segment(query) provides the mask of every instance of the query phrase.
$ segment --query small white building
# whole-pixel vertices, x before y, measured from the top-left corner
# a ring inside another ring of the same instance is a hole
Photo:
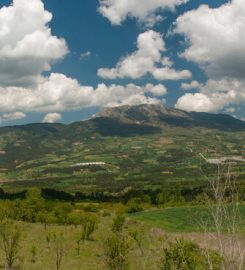
[[[77,163],[74,165],[72,166],[77,167],[87,166],[102,165],[106,165],[106,163],[104,162],[85,162],[81,163]]]

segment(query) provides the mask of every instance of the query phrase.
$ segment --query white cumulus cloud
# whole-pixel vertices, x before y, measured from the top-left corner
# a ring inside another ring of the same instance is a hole
[[[198,9],[189,11],[182,15],[177,19],[174,32],[184,35],[187,46],[181,55],[188,60],[196,62],[206,73],[209,79],[205,85],[198,86],[200,92],[195,94],[186,94],[177,101],[176,107],[189,110],[206,111],[218,111],[230,106],[245,103],[245,82],[244,78],[245,70],[245,9],[244,0],[232,0],[216,8],[212,8],[207,5],[201,5]],[[185,84],[182,89],[187,90],[192,86]]]
[[[148,84],[145,86],[138,86],[134,84],[130,84],[123,86],[113,84],[109,86],[104,84],[100,84],[95,88],[88,86],[81,86],[76,79],[69,78],[62,74],[52,73],[49,77],[43,78],[37,86],[33,88],[11,87],[0,88],[0,112],[12,112],[16,111],[29,112],[31,111],[52,113],[79,109],[88,107],[126,105],[135,105],[147,103],[159,103],[159,99],[157,99],[146,94],[153,94],[153,96],[165,95],[167,91],[165,87],[160,84],[156,85]]]
[[[178,71],[172,68],[166,67],[162,67],[164,68],[156,68],[153,72],[152,74],[155,79],[160,80],[182,80],[189,79],[192,77],[192,73],[188,70],[186,70]]]
[[[44,76],[43,71],[49,71],[53,63],[63,58],[68,51],[65,40],[52,35],[49,23],[52,18],[52,13],[45,11],[42,0],[14,0],[11,6],[0,8],[0,121],[8,121],[25,117],[27,112],[42,112],[47,113],[43,120],[45,122],[55,122],[61,120],[61,112],[90,107],[117,106],[122,105],[154,104],[164,102],[156,97],[163,97],[168,91],[163,84],[140,86],[130,84],[123,86],[114,84],[110,85],[100,84],[96,87],[86,86],[82,86],[76,79],[70,78],[63,74],[55,73]],[[140,64],[144,66],[142,71],[139,66],[135,66],[133,73],[135,77],[141,76],[145,71],[149,62],[153,64],[151,66],[153,69],[155,61],[161,61],[161,51],[165,51],[165,45],[160,34],[153,31],[148,31],[146,35],[140,36],[138,40],[138,52],[131,56],[131,62],[140,57]],[[123,69],[127,68],[127,64],[123,63],[120,72],[124,73]],[[81,57],[90,56],[90,51],[84,53]],[[170,62],[166,57],[165,62]]]
[[[181,85],[181,89],[185,91],[194,89],[198,89],[202,86],[201,85],[198,81],[194,80],[189,83],[182,83]]]
[[[187,93],[189,94],[186,94],[180,98],[179,97],[177,104],[174,106],[178,109],[184,110],[187,111],[208,112],[216,110],[215,109],[214,105],[212,102],[209,97],[201,93],[197,93],[193,94]]]
[[[149,30],[145,32],[140,34],[137,39],[137,50],[131,54],[123,58],[117,63],[116,67],[111,69],[103,68],[98,70],[98,76],[109,79],[122,78],[127,77],[135,79],[143,76],[147,73],[155,69],[155,64],[161,61],[161,52],[165,51],[165,43],[160,33],[158,33],[152,30]]]
[[[148,30],[139,35],[137,39],[137,50],[131,54],[124,57],[118,62],[114,68],[101,68],[97,71],[99,76],[106,79],[127,78],[137,79],[142,77],[149,73],[152,74],[155,79],[160,80],[175,80],[188,79],[192,77],[191,72],[187,70],[177,71],[169,66],[173,64],[168,57],[162,57],[162,52],[166,51],[165,43],[161,34],[152,30]],[[162,67],[158,65],[166,65]]]
[[[167,94],[167,89],[164,85],[160,84],[156,85],[148,84],[145,86],[145,91],[151,93],[152,95],[157,97],[158,96],[163,96]]]
[[[36,84],[42,72],[50,70],[51,64],[60,59],[68,52],[66,42],[62,39],[52,35],[51,30],[48,25],[52,18],[52,14],[45,10],[41,0],[14,0],[12,5],[7,7],[2,7],[0,10],[0,85],[5,86],[24,86]]]
[[[26,117],[26,114],[22,112],[14,112],[10,113],[5,113],[1,115],[0,116],[0,123],[2,122],[6,122],[16,120],[22,119]]]
[[[245,102],[245,80],[238,80],[224,79],[222,80],[208,80],[205,85],[200,86],[200,93],[196,93],[194,94],[188,93],[178,99],[177,104],[174,106],[177,108],[189,111],[197,111],[212,112],[216,112],[228,106],[241,104]]]
[[[152,26],[159,21],[160,21],[164,18],[159,14],[160,11],[168,9],[174,11],[175,7],[183,4],[188,2],[190,0],[100,0],[99,12],[105,17],[110,20],[113,25],[120,25],[127,17],[131,17],[136,18],[137,21],[144,24],[148,26]]]
[[[80,59],[81,59],[91,56],[92,53],[89,51],[87,51],[80,54]]]
[[[236,112],[236,109],[232,107],[230,107],[225,110],[225,111],[229,113],[233,113]]]
[[[45,123],[55,123],[59,122],[62,118],[62,115],[58,113],[49,113],[44,116],[46,117],[44,117],[42,122]]]
[[[196,10],[189,11],[178,18],[176,24],[175,32],[185,35],[187,47],[182,56],[189,60],[199,63],[207,72],[210,77],[219,79],[224,77],[243,78],[245,69],[245,9],[244,0],[233,0],[217,8],[211,8],[207,5],[202,5]]]

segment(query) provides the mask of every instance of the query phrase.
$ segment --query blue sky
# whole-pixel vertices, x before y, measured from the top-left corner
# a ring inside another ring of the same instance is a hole
[[[164,0],[160,1],[132,0],[76,0],[72,1],[62,0],[17,0],[13,1],[0,1],[0,36],[3,32],[0,44],[0,125],[8,125],[35,122],[71,122],[88,118],[103,106],[117,106],[121,104],[135,104],[164,102],[166,106],[191,111],[224,112],[229,113],[241,119],[245,118],[245,77],[245,42],[245,10],[242,0],[225,1],[221,0]]]

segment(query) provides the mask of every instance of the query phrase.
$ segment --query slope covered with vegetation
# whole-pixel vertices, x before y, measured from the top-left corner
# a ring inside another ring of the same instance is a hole
[[[0,179],[3,187],[8,190],[19,191],[30,186],[39,186],[45,188],[54,188],[73,193],[77,191],[85,192],[121,192],[133,188],[144,190],[154,190],[170,183],[194,189],[203,185],[204,175],[212,175],[217,167],[206,161],[210,159],[218,159],[224,157],[234,157],[244,158],[245,142],[245,123],[229,116],[198,113],[189,113],[157,106],[146,105],[133,107],[122,107],[104,110],[98,115],[90,120],[67,125],[59,124],[32,124],[24,126],[6,127],[0,129]],[[243,185],[244,173],[244,161],[232,161],[232,169]],[[99,162],[100,164],[85,165]]]

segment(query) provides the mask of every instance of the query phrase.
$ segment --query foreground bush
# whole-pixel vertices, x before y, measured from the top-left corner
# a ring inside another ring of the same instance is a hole
[[[126,219],[124,215],[120,213],[118,214],[117,214],[115,218],[113,220],[112,227],[112,231],[115,233],[121,233],[123,229]]]
[[[107,269],[110,270],[128,270],[129,268],[128,256],[129,248],[129,244],[127,240],[124,236],[120,235],[113,235],[106,240],[105,247],[105,253]]]
[[[212,251],[203,250],[192,242],[180,239],[182,240],[177,240],[173,243],[171,243],[168,247],[163,250],[163,256],[160,265],[160,270],[206,270],[210,269],[215,270],[221,270],[221,257],[216,252]]]
[[[91,236],[97,227],[98,221],[98,219],[94,216],[88,216],[84,218],[82,225],[83,230],[82,233],[82,238],[83,242],[85,240],[90,240]]]

